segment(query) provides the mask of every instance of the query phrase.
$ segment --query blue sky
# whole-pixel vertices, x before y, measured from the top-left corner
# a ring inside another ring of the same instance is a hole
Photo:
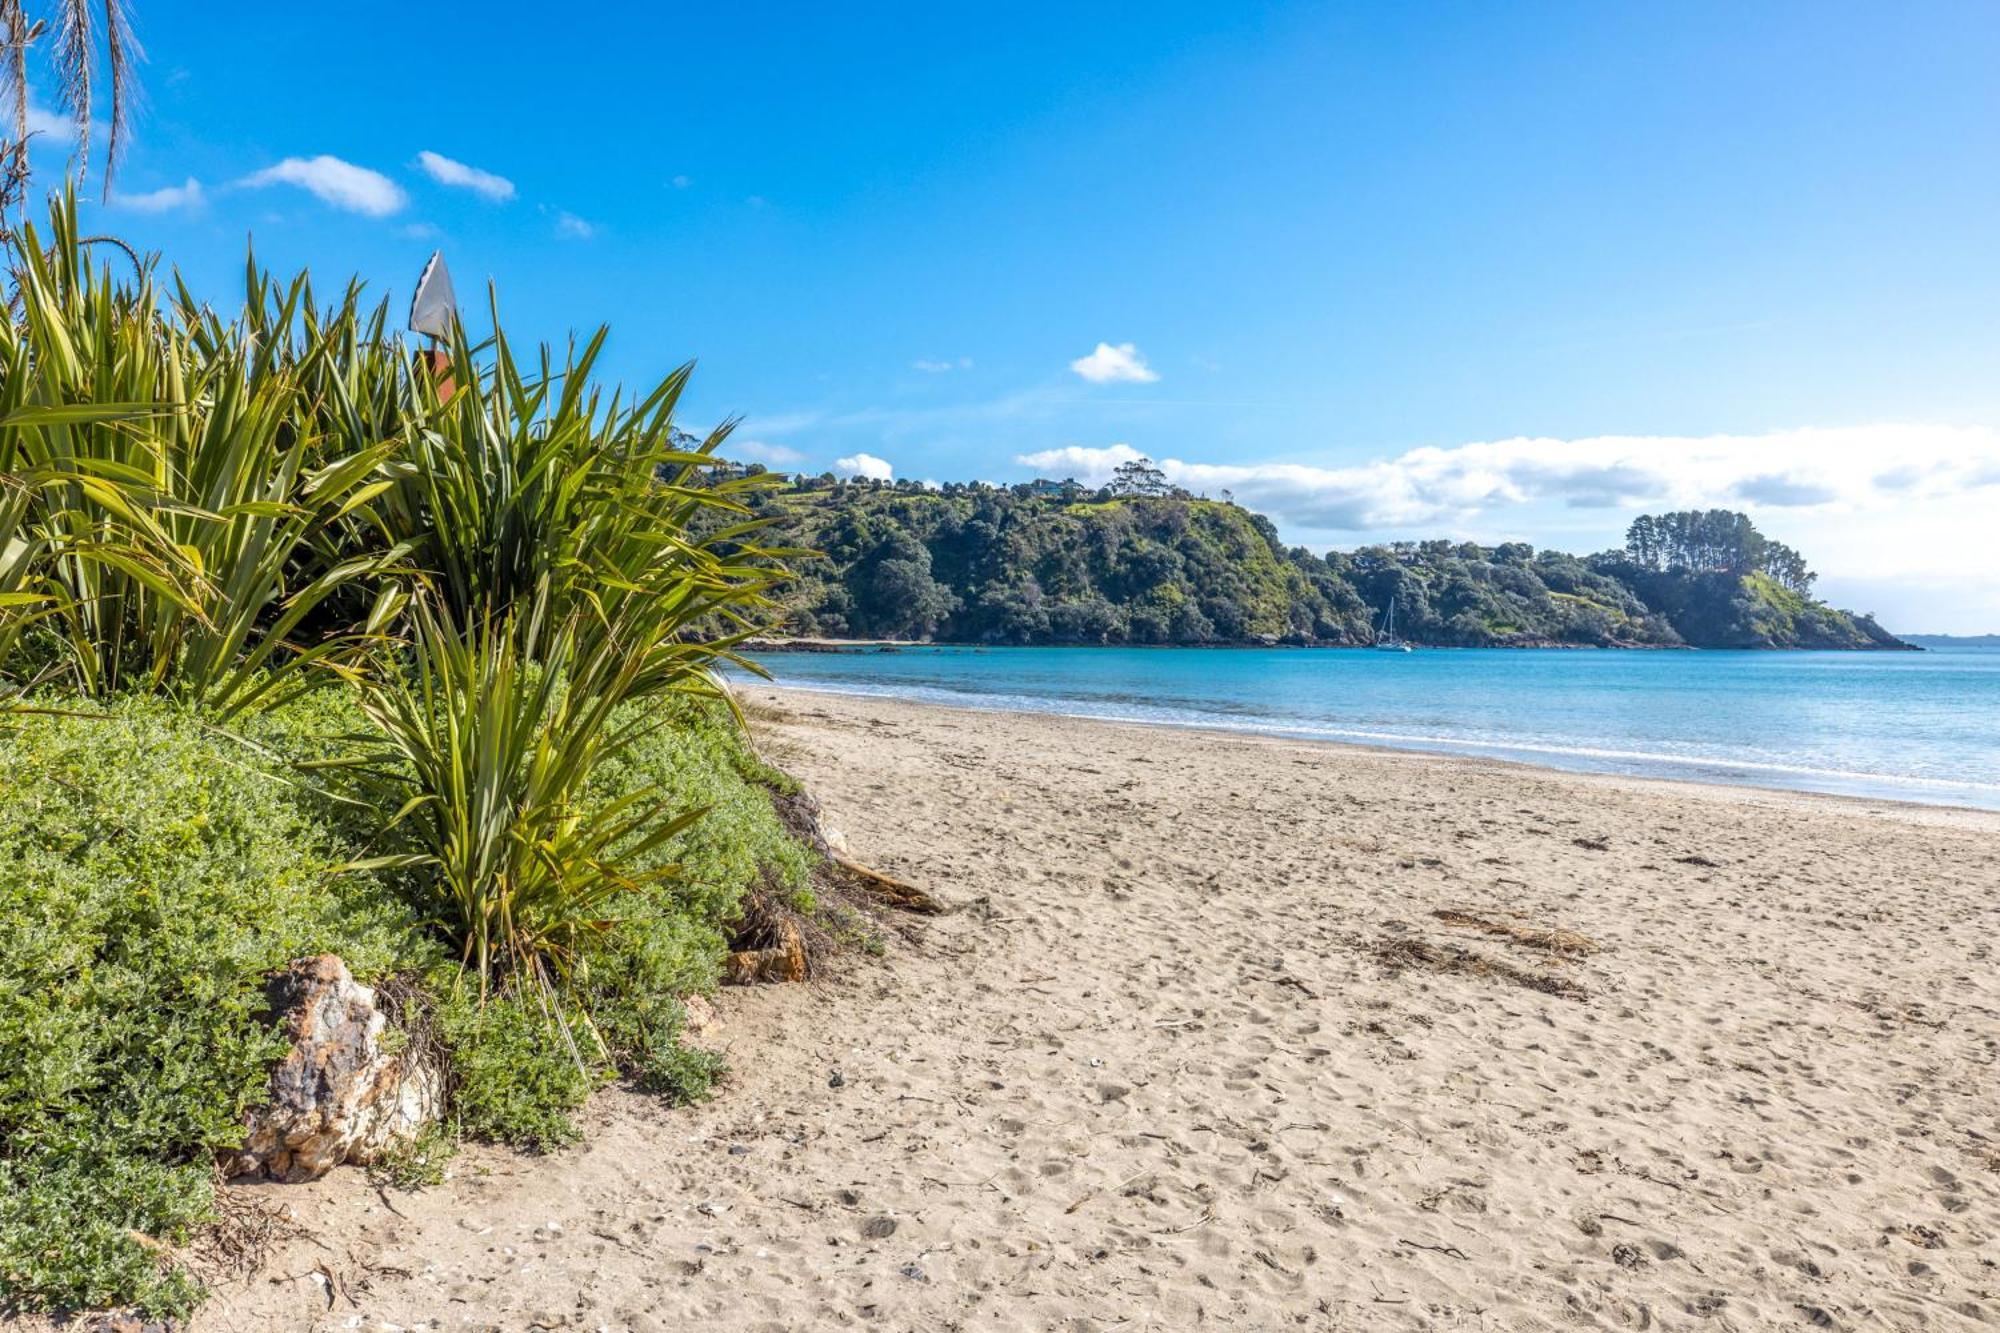
[[[1908,629],[2000,630],[2000,558],[1988,541],[2000,494],[2000,8],[1985,4],[1258,4],[592,7],[203,4],[134,0],[150,106],[100,221],[179,265],[202,291],[234,293],[247,237],[270,265],[365,279],[400,302],[431,247],[442,247],[467,299],[493,278],[515,335],[558,338],[609,322],[613,374],[641,381],[697,357],[689,425],[740,413],[745,449],[786,465],[936,479],[1100,473],[1131,451],[1161,459],[1196,489],[1230,489],[1315,547],[1431,534],[1601,548],[1639,511],[1693,502],[1741,506],[1816,561],[1829,594]]]

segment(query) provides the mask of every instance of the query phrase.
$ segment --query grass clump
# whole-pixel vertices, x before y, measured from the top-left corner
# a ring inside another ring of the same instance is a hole
[[[380,1186],[405,1191],[415,1191],[441,1185],[446,1177],[447,1164],[457,1153],[458,1141],[449,1129],[442,1125],[433,1125],[426,1128],[416,1139],[393,1148],[370,1167],[370,1176]]]

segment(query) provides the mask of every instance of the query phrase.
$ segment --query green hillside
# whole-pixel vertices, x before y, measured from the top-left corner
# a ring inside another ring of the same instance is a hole
[[[1641,519],[1626,549],[1582,558],[1513,542],[1493,547],[1433,540],[1319,554],[1282,544],[1270,520],[1230,502],[1194,497],[1154,482],[1092,490],[1070,483],[1003,486],[955,482],[933,490],[912,482],[840,481],[825,477],[798,479],[761,500],[783,543],[815,549],[786,593],[789,631],[797,636],[1027,644],[1361,644],[1372,642],[1382,610],[1395,597],[1399,632],[1416,642],[1444,646],[1573,646],[1906,648],[1869,618],[1831,608],[1810,596],[1812,576],[1795,552],[1760,536],[1743,516],[1722,511]]]

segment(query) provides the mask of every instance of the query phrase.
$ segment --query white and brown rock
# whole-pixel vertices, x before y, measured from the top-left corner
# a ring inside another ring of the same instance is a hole
[[[271,1075],[269,1103],[246,1113],[244,1146],[222,1155],[222,1167],[229,1176],[263,1176],[293,1183],[313,1179],[342,1163],[364,1164],[377,1160],[394,1145],[414,1138],[443,1112],[443,1081],[436,1068],[385,1048],[386,1017],[372,988],[356,983],[340,957],[330,954],[295,962],[270,980],[266,992],[292,1047]]]

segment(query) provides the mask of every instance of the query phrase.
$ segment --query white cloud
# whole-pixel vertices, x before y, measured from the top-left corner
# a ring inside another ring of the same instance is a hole
[[[1774,507],[1802,507],[1828,504],[1840,499],[1840,492],[1829,485],[1783,473],[1765,473],[1739,481],[1730,488],[1730,496],[1752,504]]]
[[[37,149],[74,150],[77,140],[77,128],[75,122],[67,112],[52,108],[35,101],[31,95],[26,116],[27,129]],[[93,117],[88,125],[92,143],[102,144],[110,128],[104,120]]]
[[[836,470],[846,474],[874,480],[888,481],[893,479],[893,467],[887,461],[864,452],[860,452],[850,457],[836,459]]]
[[[1111,344],[1100,342],[1092,353],[1072,361],[1069,366],[1077,375],[1093,383],[1128,382],[1155,382],[1160,376],[1148,366],[1143,355],[1133,343]]]
[[[418,152],[418,163],[422,170],[436,182],[449,187],[468,189],[493,202],[505,202],[515,197],[516,189],[511,181],[498,175],[455,160],[429,150]]]
[[[374,217],[389,217],[407,205],[407,196],[398,184],[378,172],[325,154],[309,158],[291,157],[244,178],[239,184],[250,187],[263,187],[280,183],[299,186],[333,207]]]
[[[773,465],[783,466],[803,462],[805,455],[785,445],[756,440],[732,441],[726,451],[736,456]]]
[[[596,234],[596,227],[591,223],[567,211],[559,210],[555,214],[557,234],[568,239],[591,240]]]
[[[691,178],[684,174],[678,174],[671,178],[670,184],[677,189],[687,189],[691,184]]]
[[[912,368],[926,374],[939,374],[948,373],[954,370],[969,370],[974,364],[970,357],[960,357],[955,359],[918,359],[912,363]]]
[[[129,194],[121,191],[113,194],[112,203],[116,206],[143,212],[162,212],[184,207],[197,207],[204,202],[204,192],[198,180],[189,176],[183,185],[163,187],[152,191]]]
[[[76,133],[74,122],[66,115],[30,101],[27,111],[28,134],[41,137],[46,141],[67,145],[74,141]]]
[[[1571,509],[1741,505],[1753,510],[1848,512],[1954,497],[2000,483],[2000,429],[1892,425],[1698,437],[1612,436],[1575,439],[1526,438],[1414,449],[1394,457],[1338,468],[1289,463],[1215,464],[1166,458],[1159,465],[1172,482],[1196,490],[1231,489],[1245,504],[1307,529],[1360,531],[1462,523],[1489,511],[1540,503]],[[1042,471],[1064,471],[1101,483],[1118,464],[1140,455],[1130,444],[1098,448],[1074,446],[1018,456],[1017,463]]]
[[[1094,484],[1101,484],[1109,480],[1116,467],[1123,463],[1136,460],[1144,456],[1129,444],[1119,443],[1103,448],[1069,446],[1016,456],[1015,462],[1049,475],[1072,476]]]

